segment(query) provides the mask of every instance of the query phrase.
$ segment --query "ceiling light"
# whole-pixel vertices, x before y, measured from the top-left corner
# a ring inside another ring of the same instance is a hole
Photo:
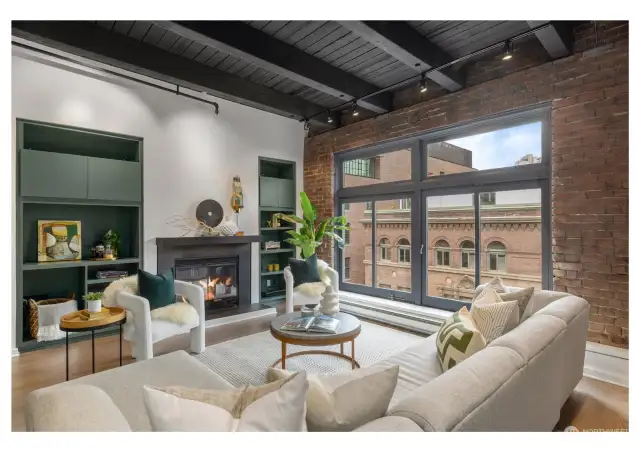
[[[328,115],[327,122],[330,123],[332,123],[333,122],[333,118],[331,113],[329,110]]]
[[[353,117],[354,116],[358,116],[359,114],[358,110],[357,109],[357,103],[354,99],[353,103],[352,112]]]
[[[308,120],[306,118],[304,121],[304,130],[308,130],[307,131],[310,129],[310,125]]]
[[[419,85],[420,93],[424,93],[427,92],[428,89],[425,78],[425,74],[423,73],[421,77],[421,80]]]
[[[510,60],[513,56],[513,45],[511,41],[509,40],[508,39],[505,43],[504,49],[504,53],[502,59],[505,60]]]

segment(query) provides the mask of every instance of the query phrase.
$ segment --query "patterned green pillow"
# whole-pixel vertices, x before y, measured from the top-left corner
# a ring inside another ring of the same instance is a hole
[[[486,347],[486,341],[476,326],[467,308],[463,308],[444,321],[444,322],[437,334],[436,343],[438,356],[441,366],[443,372],[450,369],[475,353]]]

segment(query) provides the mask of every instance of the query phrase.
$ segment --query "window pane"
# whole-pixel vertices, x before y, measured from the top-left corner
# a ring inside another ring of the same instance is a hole
[[[484,255],[481,261],[481,282],[486,283],[497,275],[502,279],[505,285],[525,288],[532,286],[539,290],[542,286],[541,277],[542,273],[541,204],[541,189],[536,189],[523,190],[503,191],[493,193],[495,201],[494,205],[480,204],[481,232],[481,249]]]
[[[537,122],[504,129],[433,143],[427,144],[427,177],[433,177],[448,174],[517,166],[541,162],[542,146],[542,122]]]
[[[376,201],[376,238],[378,245],[376,267],[376,287],[387,288],[400,291],[399,287],[411,288],[411,258],[410,253],[411,223],[411,215],[410,206],[406,205],[401,206],[401,199]]]
[[[411,180],[411,153],[410,149],[403,149],[372,157],[355,159],[343,162],[343,187],[352,187],[407,180]]]
[[[371,218],[371,212],[367,210],[364,202],[353,202],[348,204],[348,211],[344,209],[345,204],[343,204],[342,214],[346,217],[350,230],[343,233],[343,237],[348,244],[344,248],[342,253],[343,257],[343,280],[349,279],[349,282],[353,284],[366,284],[367,278],[366,272],[371,270],[370,265],[365,265],[367,259],[370,263],[371,255],[372,231],[370,226]],[[369,272],[369,286],[371,283],[371,276]]]
[[[441,297],[455,300],[468,301],[472,299],[475,288],[475,269],[473,265],[467,267],[463,266],[462,248],[473,247],[475,232],[475,220],[472,194],[452,195],[427,197],[427,296]]]

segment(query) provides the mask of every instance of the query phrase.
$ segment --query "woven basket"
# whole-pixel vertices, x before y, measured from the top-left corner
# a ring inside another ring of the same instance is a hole
[[[37,339],[38,337],[39,322],[38,321],[38,306],[58,304],[67,302],[75,299],[75,294],[73,294],[69,297],[63,298],[55,298],[36,301],[32,299],[28,299],[29,309],[29,330],[30,334],[33,339]]]

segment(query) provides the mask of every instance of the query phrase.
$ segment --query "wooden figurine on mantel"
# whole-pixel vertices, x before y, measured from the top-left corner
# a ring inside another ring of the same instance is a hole
[[[243,191],[240,178],[238,175],[234,176],[232,185],[233,193],[231,199],[231,206],[236,215],[236,225],[239,229],[238,215],[241,209],[244,207],[243,202]],[[236,235],[243,235],[243,232],[237,232]]]

